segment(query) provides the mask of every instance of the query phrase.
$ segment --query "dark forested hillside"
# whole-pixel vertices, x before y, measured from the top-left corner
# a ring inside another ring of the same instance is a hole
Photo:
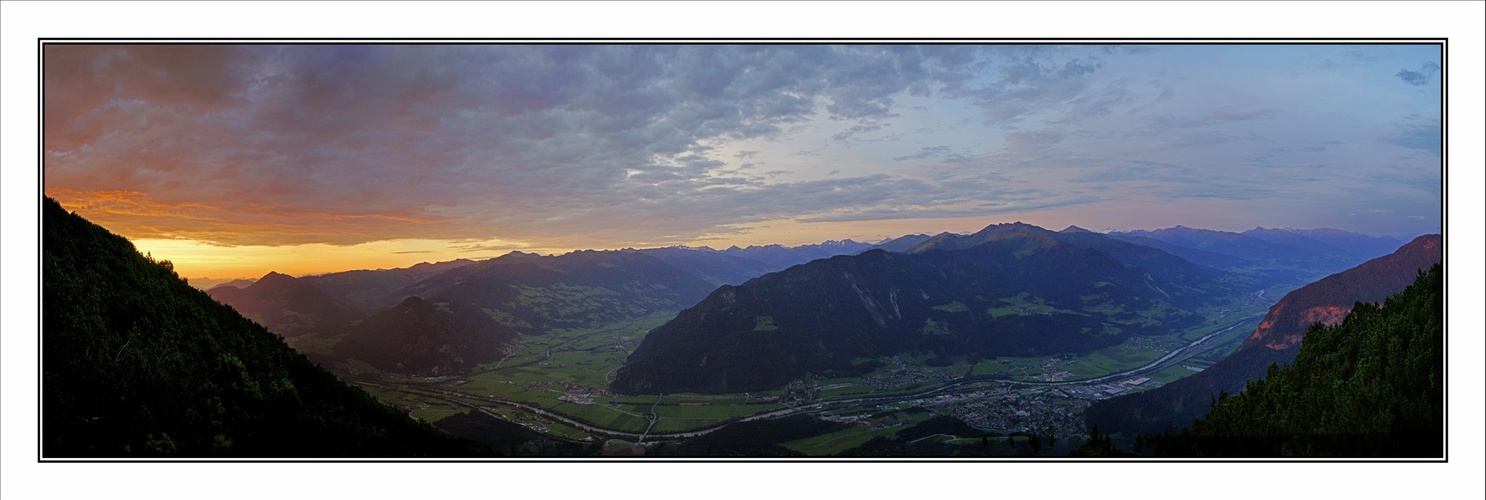
[[[922,249],[910,254],[874,250],[858,255],[823,259],[755,279],[740,286],[724,286],[649,335],[616,374],[612,387],[622,392],[737,392],[776,387],[804,374],[847,374],[870,370],[876,357],[908,351],[933,352],[936,364],[997,355],[1032,355],[1088,351],[1117,343],[1130,336],[1163,334],[1202,320],[1183,306],[1202,302],[1207,288],[1195,285],[1202,280],[1166,269],[1147,269],[1131,263],[1152,257],[1117,241],[1108,253],[1089,242],[1079,247],[1039,233],[993,238],[961,250]]]
[[[496,322],[480,310],[460,303],[440,302],[410,297],[397,306],[372,316],[348,328],[342,341],[334,346],[335,353],[340,356],[363,360],[382,370],[413,375],[430,376],[462,374],[478,364],[498,360],[502,354],[502,347],[517,337],[517,333],[509,327]]]
[[[1205,370],[1157,389],[1118,397],[1095,403],[1086,411],[1087,419],[1110,431],[1132,434],[1188,425],[1209,408],[1209,400],[1222,392],[1237,393],[1251,379],[1261,377],[1272,363],[1288,363],[1293,359],[1309,326],[1314,323],[1334,324],[1346,316],[1355,302],[1376,303],[1412,284],[1418,272],[1440,262],[1442,257],[1442,244],[1440,235],[1424,235],[1399,248],[1392,254],[1374,259],[1349,270],[1337,273],[1288,293],[1270,309],[1258,328],[1232,354]]]
[[[1443,272],[1437,264],[1408,288],[1380,305],[1358,303],[1338,326],[1328,327],[1316,323],[1309,329],[1292,365],[1270,367],[1264,379],[1251,381],[1240,395],[1221,397],[1207,414],[1183,431],[1158,435],[1149,440],[1158,456],[1260,457],[1297,456],[1355,457],[1443,457],[1443,402]]]
[[[489,454],[482,445],[448,436],[345,384],[288,347],[283,340],[178,278],[168,261],[155,262],[139,254],[130,242],[69,212],[48,197],[43,205],[42,364],[42,456],[47,457],[451,457]]]

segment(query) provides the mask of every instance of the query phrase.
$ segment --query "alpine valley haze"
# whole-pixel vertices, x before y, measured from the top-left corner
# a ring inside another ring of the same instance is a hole
[[[1444,459],[1444,283],[1449,279],[1444,222],[1441,43],[1093,44],[90,44],[43,43],[42,459],[669,457],[955,457],[973,459],[1073,457]]]

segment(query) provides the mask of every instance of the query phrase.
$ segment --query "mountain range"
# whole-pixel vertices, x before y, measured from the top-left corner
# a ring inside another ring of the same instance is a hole
[[[806,295],[785,301],[786,307],[858,296],[877,304],[899,300],[888,281],[871,293],[811,282],[804,286],[798,276],[820,274],[819,270],[793,270],[797,266],[830,266],[817,257],[860,259],[875,252],[918,256],[859,269],[866,274],[885,273],[923,282],[915,273],[939,274],[938,283],[922,283],[921,296],[932,288],[955,299],[919,305],[912,325],[894,324],[890,335],[879,332],[824,361],[798,351],[776,357],[815,359],[777,373],[763,368],[770,385],[804,370],[853,372],[870,368],[872,361],[843,365],[837,357],[852,359],[911,349],[939,351],[941,360],[1012,353],[1078,352],[1138,334],[1177,327],[1195,317],[1190,310],[1210,299],[1257,286],[1251,275],[1278,266],[1304,267],[1349,258],[1337,249],[1354,242],[1376,246],[1383,239],[1330,230],[1274,230],[1257,228],[1243,234],[1178,227],[1153,231],[1101,234],[1073,226],[1057,232],[1019,223],[993,225],[973,234],[908,235],[871,245],[848,240],[793,247],[773,245],[726,249],[675,247],[617,251],[581,251],[555,257],[516,252],[482,262],[460,260],[388,270],[354,271],[296,278],[272,272],[246,287],[218,286],[210,294],[290,340],[310,332],[340,345],[313,353],[316,359],[376,358],[375,366],[391,366],[412,373],[457,372],[492,358],[488,347],[458,361],[445,354],[478,345],[469,338],[438,347],[408,348],[449,336],[448,324],[406,324],[391,330],[376,324],[394,317],[387,312],[409,307],[408,297],[480,311],[503,330],[530,335],[592,327],[664,311],[685,309],[713,295],[750,291],[782,279]],[[810,329],[828,337],[871,326],[860,317],[811,320],[763,312],[727,328],[768,331]],[[1077,295],[1049,292],[1047,283],[1086,283],[1066,275],[1102,265],[1123,280],[1087,281],[1102,288]],[[620,370],[616,387],[625,387],[662,348],[655,341],[635,354],[636,367]],[[996,331],[1059,331],[1035,338],[1009,334],[992,341],[965,332],[984,330],[994,323]],[[960,252],[991,243],[1009,256],[928,256],[937,252]],[[1041,271],[996,269],[984,263],[1008,258]],[[881,311],[869,306],[859,311],[880,328],[889,328]],[[1111,259],[1115,264],[1073,257],[1059,246]],[[910,342],[902,340],[907,331],[941,333]],[[384,356],[398,351],[412,357],[396,364]],[[748,284],[772,273],[788,273],[788,277],[770,277],[755,287]],[[432,320],[439,315],[403,314],[400,318]],[[956,266],[964,272],[950,276],[939,266]],[[717,336],[716,325],[692,325]],[[415,334],[424,330],[445,332],[428,338]],[[898,265],[920,266],[915,270],[889,270]],[[770,349],[788,350],[793,338]],[[815,338],[817,352],[830,342]],[[704,356],[716,364],[729,357]],[[989,281],[1005,286],[988,288],[979,290]],[[391,344],[378,348],[368,338]],[[893,323],[906,320],[894,311]]]
[[[1333,229],[1317,229],[1309,230],[1256,228],[1240,233],[1192,228],[1179,225],[1171,228],[1107,233],[1110,237],[1159,249],[1195,263],[1228,271],[1234,275],[1233,284],[1254,289],[1290,283],[1302,284],[1351,267],[1363,261],[1389,253],[1404,243],[1391,238],[1361,235]]]
[[[342,383],[313,363],[357,362],[386,372],[423,377],[465,374],[502,357],[521,336],[562,335],[670,311],[681,311],[646,336],[612,376],[609,389],[619,394],[730,393],[775,389],[795,380],[864,374],[890,357],[911,352],[935,366],[997,357],[1087,353],[1139,336],[1163,336],[1199,325],[1207,307],[1276,284],[1314,281],[1284,296],[1234,354],[1204,371],[1157,389],[1098,402],[1084,413],[1109,431],[1143,432],[1192,422],[1218,393],[1232,393],[1295,358],[1311,324],[1340,322],[1359,303],[1376,302],[1398,291],[1441,258],[1443,243],[1438,235],[1423,236],[1380,258],[1396,240],[1337,231],[1257,228],[1237,233],[1184,227],[1098,234],[1073,225],[1058,232],[1022,223],[994,224],[972,234],[914,234],[870,244],[847,240],[792,247],[770,245],[720,250],[686,247],[574,252],[556,257],[514,252],[484,261],[457,260],[388,270],[367,270],[298,277],[271,272],[258,279],[220,284],[203,294],[175,275],[169,262],[142,257],[126,241],[65,211],[48,198],[44,214],[43,451],[47,457],[170,456],[465,456],[491,453],[477,443],[453,439]],[[480,416],[466,415],[448,425],[489,426]],[[530,432],[511,423],[506,435]]]
[[[775,265],[706,248],[675,247],[636,250],[636,252],[656,258],[678,269],[693,274],[714,286],[740,284],[755,277],[783,269]]]
[[[842,255],[858,253],[871,249],[874,245],[846,239],[826,241],[822,243],[789,247],[777,244],[757,246],[752,245],[742,248],[735,246],[719,251],[725,254],[757,261],[782,269],[819,259]]]

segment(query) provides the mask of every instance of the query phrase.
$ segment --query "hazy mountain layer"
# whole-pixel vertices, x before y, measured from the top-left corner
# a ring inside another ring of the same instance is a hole
[[[727,254],[707,248],[669,247],[639,250],[635,252],[654,257],[678,269],[693,274],[715,286],[727,284],[736,285],[770,272],[781,270],[782,268],[750,259]]]
[[[819,244],[803,245],[791,247],[776,244],[741,248],[734,246],[721,251],[725,254],[755,260],[782,269],[819,259],[827,258],[838,255],[849,255],[871,249],[874,245],[847,240],[829,240]]]
[[[1241,234],[1288,246],[1306,249],[1327,255],[1338,256],[1364,261],[1391,253],[1406,242],[1391,237],[1364,235],[1330,228],[1310,229],[1281,229],[1257,227]]]
[[[409,295],[402,294],[404,288],[447,271],[475,263],[467,258],[450,261],[434,263],[421,263],[407,268],[376,270],[354,270],[300,278],[307,283],[315,286],[336,299],[353,306],[366,313],[380,311],[398,304]]]
[[[337,300],[307,280],[292,277],[275,272],[271,272],[245,288],[222,286],[214,288],[207,293],[220,302],[230,305],[241,314],[261,324],[273,332],[286,337],[294,337],[308,333],[337,330],[364,316],[361,310]]]

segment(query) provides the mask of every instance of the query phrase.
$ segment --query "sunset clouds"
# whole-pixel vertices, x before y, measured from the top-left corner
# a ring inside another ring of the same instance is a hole
[[[68,208],[132,239],[186,240],[224,248],[322,244],[333,248],[410,239],[439,259],[459,252],[791,241],[768,228],[813,226],[816,239],[898,235],[864,229],[863,222],[920,219],[921,232],[956,230],[1002,220],[1129,229],[1170,226],[1333,227],[1374,234],[1408,235],[1441,230],[1440,47],[1429,45],[1147,45],[1140,46],[928,45],[553,45],[47,45],[44,49],[44,179],[46,191]]]

